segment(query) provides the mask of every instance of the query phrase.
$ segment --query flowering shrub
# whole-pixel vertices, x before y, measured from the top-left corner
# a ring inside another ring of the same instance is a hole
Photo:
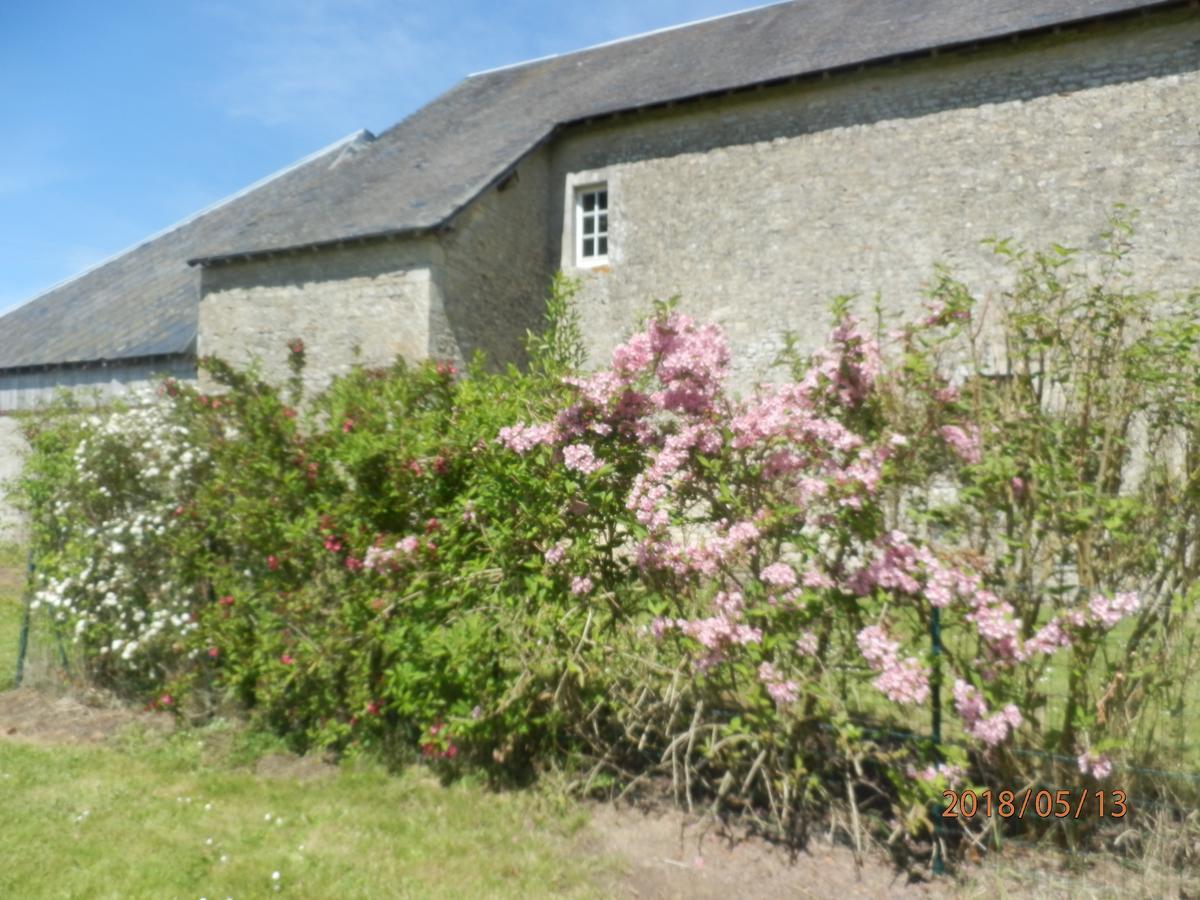
[[[304,343],[288,343],[292,377],[283,391],[212,359],[204,362],[216,394],[165,381],[158,396],[104,419],[60,411],[30,428],[34,451],[25,479],[43,581],[39,600],[78,635],[92,676],[200,715],[215,703],[235,703],[304,747],[378,748],[450,769],[471,763],[520,778],[548,761],[572,757],[590,788],[655,770],[669,774],[681,801],[703,793],[796,832],[810,819],[798,813],[837,795],[857,805],[862,783],[881,786],[905,829],[927,830],[926,804],[972,772],[1007,781],[1029,774],[1014,747],[1051,750],[1078,763],[1076,776],[1101,781],[1138,751],[1137,703],[1171,695],[1161,671],[1180,664],[1170,624],[1192,612],[1195,451],[1200,395],[1189,381],[1200,342],[1192,308],[1154,320],[1136,295],[1062,278],[1068,255],[1014,255],[1018,284],[998,325],[1009,356],[997,373],[983,345],[980,313],[965,286],[939,275],[926,317],[883,338],[839,305],[826,346],[806,358],[789,352],[790,377],[736,398],[727,386],[731,355],[721,332],[662,304],[598,371],[587,373],[564,282],[552,293],[547,333],[530,337],[530,369],[489,374],[479,360],[462,377],[446,362],[355,371],[317,398],[303,398]],[[887,737],[898,730],[925,732],[944,693],[943,745]],[[1134,434],[1153,452],[1139,473]]]

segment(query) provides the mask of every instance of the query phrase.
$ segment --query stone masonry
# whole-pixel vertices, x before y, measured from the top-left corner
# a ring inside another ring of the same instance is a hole
[[[372,366],[389,365],[399,355],[411,361],[426,358],[432,350],[430,333],[431,263],[441,257],[441,248],[431,238],[385,242],[313,253],[296,254],[206,268],[202,273],[198,355],[215,355],[238,367],[258,360],[267,379],[281,383],[288,376],[286,342],[302,336],[307,346],[306,390],[317,390],[358,362]]]
[[[1103,228],[1112,205],[1121,201],[1140,210],[1133,267],[1144,284],[1165,292],[1200,284],[1200,13],[1193,11],[1097,26],[840,75],[571,128],[551,147],[552,251],[566,272],[583,277],[580,308],[595,362],[601,362],[653,299],[681,295],[684,312],[719,322],[730,334],[741,385],[764,375],[781,346],[781,332],[793,329],[809,349],[828,331],[828,303],[835,295],[856,294],[868,309],[877,291],[889,311],[912,311],[937,262],[946,263],[974,285],[995,285],[998,267],[980,240],[991,235],[1084,246]],[[574,270],[570,209],[572,183],[608,182],[612,234],[609,266],[598,270]]]
[[[0,544],[11,542],[20,542],[23,538],[25,525],[18,511],[5,500],[6,483],[18,476],[21,468],[21,463],[26,447],[25,442],[20,430],[20,423],[17,417],[0,415]]]

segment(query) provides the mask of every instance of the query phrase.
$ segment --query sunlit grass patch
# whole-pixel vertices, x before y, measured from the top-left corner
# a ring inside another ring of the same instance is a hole
[[[0,816],[6,824],[0,859],[0,896],[123,897],[503,897],[600,895],[601,864],[572,851],[576,831],[582,824],[535,794],[495,794],[469,782],[445,787],[419,768],[397,776],[367,764],[333,768],[318,777],[264,777],[230,763],[230,753],[210,754],[204,731],[124,743],[124,747],[52,747],[0,742]]]

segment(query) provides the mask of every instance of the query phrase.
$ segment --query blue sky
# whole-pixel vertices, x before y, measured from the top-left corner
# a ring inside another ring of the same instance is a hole
[[[756,0],[522,0],[500,3],[473,0],[155,0],[0,0],[0,313],[238,189],[364,126],[378,133],[472,72],[750,7]]]

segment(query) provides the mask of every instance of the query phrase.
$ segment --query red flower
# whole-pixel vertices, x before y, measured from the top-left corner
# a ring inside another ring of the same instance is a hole
[[[349,433],[353,429],[355,422],[353,418],[346,418],[342,424],[341,429],[344,433]]]
[[[219,655],[219,649],[214,646],[208,649],[208,654],[210,658],[216,659]]]
[[[415,460],[408,461],[407,467],[413,475],[420,477],[423,473],[423,470],[419,462]]]
[[[345,565],[348,570],[353,572],[361,570],[363,567],[363,562],[355,557],[350,555],[348,555],[345,561]]]
[[[367,703],[366,708],[367,713],[373,715],[379,715],[381,711],[380,705],[376,702],[372,700]]]
[[[285,653],[280,656],[280,662],[285,665],[292,665],[295,661],[293,657],[286,653]]]
[[[225,607],[229,607],[233,605],[235,601],[233,595],[225,595],[220,598],[218,602],[221,606]]]
[[[431,533],[437,531],[440,527],[440,521],[435,517],[430,517],[425,524],[425,529],[426,533]]]
[[[453,759],[457,756],[458,748],[452,743],[450,743],[444,752],[444,757],[448,759]]]
[[[446,457],[439,455],[433,459],[433,466],[436,473],[440,475],[445,474],[448,467]]]
[[[277,571],[279,566],[279,561],[277,557],[273,555],[268,555],[267,560],[267,566],[270,571]]]
[[[294,354],[299,354],[304,352],[305,346],[303,340],[299,338],[296,338],[288,342],[287,347]]]
[[[294,419],[297,415],[296,410],[290,407],[284,407],[282,411],[283,416],[289,419]]]

